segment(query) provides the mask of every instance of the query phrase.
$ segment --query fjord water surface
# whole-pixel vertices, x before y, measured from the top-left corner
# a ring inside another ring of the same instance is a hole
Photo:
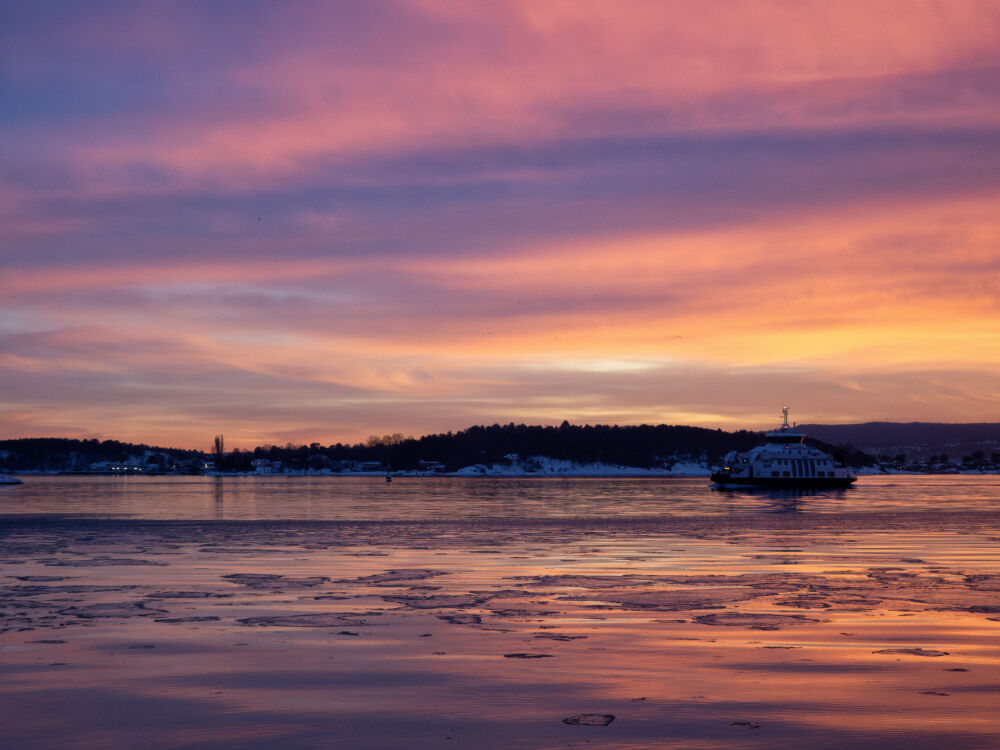
[[[789,494],[714,491],[701,479],[510,479],[338,477],[188,478],[25,477],[25,484],[0,489],[0,701],[5,707],[0,747],[8,748],[549,748],[573,746],[612,748],[983,748],[1000,746],[996,712],[1000,695],[1000,490],[995,476],[864,477],[848,491]]]
[[[0,514],[79,514],[95,517],[121,517],[170,520],[452,520],[460,518],[500,518],[607,517],[721,515],[737,512],[841,513],[845,512],[990,511],[1000,508],[1000,477],[993,475],[959,475],[939,476],[899,475],[863,477],[856,486],[845,490],[782,492],[713,489],[705,478],[609,478],[398,477],[389,485],[382,477],[352,476],[287,476],[177,477],[47,476],[27,476],[23,485],[4,487],[0,495]]]

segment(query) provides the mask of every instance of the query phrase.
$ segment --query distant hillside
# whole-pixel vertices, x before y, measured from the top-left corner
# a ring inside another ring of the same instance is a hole
[[[539,456],[581,463],[601,463],[644,468],[660,467],[687,460],[702,461],[716,460],[731,449],[747,449],[760,441],[761,434],[744,431],[734,433],[686,426],[650,425],[628,426],[593,425],[579,426],[565,422],[560,426],[498,425],[470,427],[456,433],[433,434],[417,438],[398,436],[372,437],[366,444],[321,446],[314,444],[307,449],[291,446],[258,448],[252,454],[242,454],[248,459],[254,456],[280,461],[289,466],[303,465],[311,457],[324,457],[335,465],[344,461],[372,461],[390,465],[393,470],[418,469],[427,462],[441,463],[449,472],[472,465],[511,462],[513,456],[524,458]]]
[[[253,472],[256,461],[268,461],[284,470],[302,471],[312,469],[349,470],[363,464],[395,470],[418,470],[432,465],[451,472],[476,464],[511,464],[519,460],[541,457],[584,464],[598,463],[647,469],[668,468],[679,462],[714,463],[730,450],[746,450],[761,442],[763,434],[749,431],[728,432],[687,426],[655,425],[620,426],[604,425],[572,425],[566,422],[559,426],[497,425],[471,427],[456,433],[435,434],[413,439],[398,435],[371,438],[362,444],[262,446],[250,451],[230,451],[220,457],[206,453],[108,441],[45,438],[0,440],[0,471],[121,471],[153,473],[186,473],[203,471],[205,460],[212,460],[212,468],[225,472]],[[832,446],[810,437],[825,450],[838,451],[846,461],[857,466],[873,463],[870,457],[852,450],[839,440]]]
[[[172,462],[196,464],[203,454],[197,451],[127,443],[111,440],[99,441],[95,439],[84,440],[61,438],[23,438],[17,439],[0,440],[0,469],[11,471],[87,471],[93,463],[108,462],[122,462],[139,459],[162,466]]]
[[[849,444],[866,453],[889,455],[905,454],[910,459],[946,454],[955,460],[982,450],[987,456],[1000,450],[1000,423],[936,423],[914,422],[905,423],[885,422],[870,422],[859,424],[837,425],[823,425],[813,424],[796,426],[809,436],[834,444]]]

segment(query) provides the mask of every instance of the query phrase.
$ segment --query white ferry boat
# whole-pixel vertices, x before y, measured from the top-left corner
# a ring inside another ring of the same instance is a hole
[[[20,479],[8,475],[0,474],[0,485],[7,484],[20,484],[22,483]]]
[[[847,487],[857,480],[856,474],[832,456],[804,442],[805,436],[788,425],[788,407],[783,407],[784,422],[780,428],[766,434],[766,443],[743,453],[732,451],[725,456],[722,466],[713,471],[710,479],[716,484],[726,486],[746,486],[776,488],[825,487]]]

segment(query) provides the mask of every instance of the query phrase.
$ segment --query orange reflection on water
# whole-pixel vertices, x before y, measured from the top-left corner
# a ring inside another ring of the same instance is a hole
[[[0,618],[5,664],[0,690],[10,708],[5,731],[18,746],[65,747],[133,746],[151,733],[150,747],[205,743],[225,748],[260,744],[304,748],[324,736],[355,748],[402,748],[445,741],[487,748],[551,747],[589,739],[613,748],[943,746],[979,748],[1000,742],[994,711],[1000,668],[994,621],[1000,568],[995,542],[1000,516],[982,507],[951,511],[878,510],[906,498],[916,507],[926,479],[898,479],[842,496],[814,495],[779,513],[758,500],[706,493],[702,515],[628,515],[644,507],[646,483],[593,481],[590,491],[618,489],[621,505],[616,516],[570,516],[575,491],[585,495],[588,482],[528,483],[518,491],[547,493],[552,518],[476,514],[476,488],[495,498],[500,486],[464,484],[471,506],[446,518],[308,521],[5,520],[1,528],[7,567]],[[614,714],[608,727],[566,725],[562,720],[582,714]],[[449,484],[433,480],[396,491],[441,494]],[[238,496],[221,491],[222,503],[261,502],[244,486]],[[966,478],[947,485],[972,497],[978,485]],[[338,506],[364,516],[364,501],[355,506]]]

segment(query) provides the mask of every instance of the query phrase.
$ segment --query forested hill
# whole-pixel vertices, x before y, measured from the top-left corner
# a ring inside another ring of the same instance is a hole
[[[459,432],[433,435],[396,442],[383,440],[380,458],[389,461],[394,469],[416,468],[421,460],[439,461],[451,469],[476,464],[502,463],[513,453],[522,458],[540,456],[582,463],[599,463],[646,468],[668,466],[676,461],[716,462],[731,450],[746,450],[762,442],[764,433],[743,430],[732,432],[687,426],[657,425],[620,426],[596,425],[574,426],[565,421],[560,427],[516,425],[475,426]],[[872,459],[846,446],[838,447],[810,440],[824,450],[841,453],[848,462],[857,465],[872,464]]]
[[[413,468],[422,460],[440,461],[450,468],[479,464],[504,463],[505,457],[516,454],[522,458],[540,456],[580,463],[601,463],[648,468],[679,460],[714,460],[733,449],[747,449],[760,442],[761,434],[745,431],[732,433],[686,426],[616,426],[598,425],[574,426],[564,422],[560,427],[517,425],[474,426],[456,433],[439,434],[404,440],[384,447],[382,456],[387,456],[394,468]]]
[[[94,439],[85,440],[62,438],[25,438],[19,439],[0,440],[0,470],[15,471],[21,470],[36,471],[87,471],[92,463],[107,462],[118,462],[122,463],[140,458],[144,461],[151,459],[163,464],[174,460],[179,465],[195,464],[204,456],[201,451],[159,447],[109,440],[101,441]]]
[[[869,453],[906,454],[911,457],[920,457],[935,454],[947,454],[954,458],[981,451],[988,456],[1000,450],[1000,423],[981,423],[869,422],[858,424],[832,425],[798,425],[800,430],[818,439],[837,444],[848,443]]]
[[[288,469],[342,469],[358,463],[375,463],[393,470],[414,470],[435,462],[449,471],[476,464],[500,464],[514,460],[541,456],[584,464],[599,463],[646,468],[668,466],[677,461],[716,462],[731,449],[745,450],[761,442],[762,433],[747,431],[728,432],[694,427],[661,425],[617,426],[600,425],[574,426],[565,422],[560,426],[499,425],[471,427],[461,431],[410,438],[399,435],[370,438],[360,444],[262,446],[250,451],[232,451],[217,455],[207,452],[162,448],[109,441],[38,438],[0,441],[0,471],[95,471],[100,463],[132,461],[169,472],[202,471],[204,460],[213,460],[220,471],[250,471],[254,459],[269,459]],[[844,447],[841,451],[848,462],[857,465],[871,463],[870,458]],[[835,450],[834,446],[816,443],[826,450]]]

